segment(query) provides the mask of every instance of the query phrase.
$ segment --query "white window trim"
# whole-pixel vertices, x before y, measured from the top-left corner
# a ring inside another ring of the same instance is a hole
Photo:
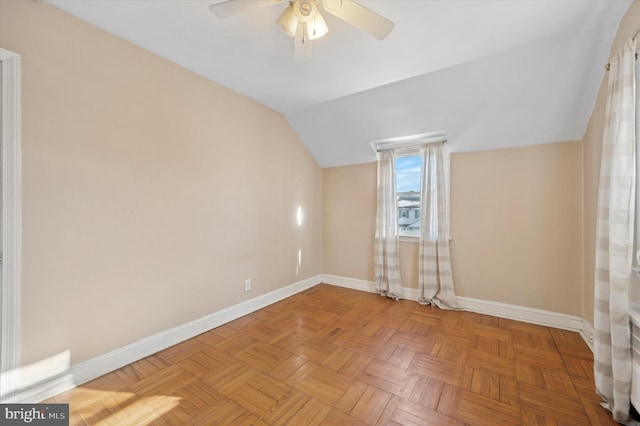
[[[2,253],[3,259],[0,298],[0,403],[14,402],[14,393],[20,381],[18,373],[19,363],[19,355],[21,263],[21,131],[20,55],[0,48],[0,65],[2,72],[1,120],[2,144],[2,213]]]
[[[403,233],[401,232],[399,236],[401,244],[402,243],[414,243],[416,244],[420,242],[420,231],[403,231],[406,232],[414,232],[417,234],[409,234]]]
[[[384,150],[415,147],[427,143],[445,142],[447,140],[445,131],[437,131],[435,132],[429,132],[412,135],[381,140],[370,142],[370,145],[375,154],[379,151]]]

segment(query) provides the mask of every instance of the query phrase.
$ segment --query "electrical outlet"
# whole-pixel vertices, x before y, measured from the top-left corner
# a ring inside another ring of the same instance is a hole
[[[244,283],[244,288],[245,292],[250,291],[252,287],[251,280],[252,279],[246,279]]]

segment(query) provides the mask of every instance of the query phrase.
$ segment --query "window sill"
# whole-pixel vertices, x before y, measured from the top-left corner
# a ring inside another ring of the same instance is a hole
[[[419,243],[419,236],[417,235],[413,236],[409,235],[403,235],[399,236],[399,242],[415,243]]]
[[[414,243],[419,243],[420,239],[421,238],[417,235],[413,236],[414,235],[403,235],[399,236],[399,242]],[[450,237],[448,239],[449,243],[450,242],[454,239]]]

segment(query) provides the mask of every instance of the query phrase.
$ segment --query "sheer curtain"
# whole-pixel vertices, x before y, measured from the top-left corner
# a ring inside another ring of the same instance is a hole
[[[596,242],[595,298],[594,319],[595,336],[594,347],[594,373],[597,393],[607,402],[602,405],[611,410],[616,421],[627,422],[630,405],[629,397],[632,369],[630,345],[630,330],[628,308],[633,246],[635,202],[635,41],[630,39],[610,63],[609,79],[599,185]]]
[[[399,263],[399,244],[397,218],[397,204],[395,170],[395,157],[392,151],[381,151],[378,156],[377,208],[375,242],[375,281],[376,291],[381,294],[396,299],[403,298],[403,291],[400,274]]]
[[[459,308],[455,295],[450,258],[447,191],[446,184],[448,168],[449,152],[445,142],[424,144],[420,149],[423,160],[421,194],[421,215],[419,253],[419,304],[434,304],[443,309],[455,309]]]

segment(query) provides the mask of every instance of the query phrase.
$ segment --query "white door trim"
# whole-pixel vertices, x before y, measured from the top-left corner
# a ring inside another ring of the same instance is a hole
[[[2,230],[2,264],[0,300],[0,402],[12,402],[15,391],[19,385],[18,369],[20,360],[20,323],[21,245],[21,102],[20,55],[0,48],[0,64],[2,71],[1,121],[2,161]]]

